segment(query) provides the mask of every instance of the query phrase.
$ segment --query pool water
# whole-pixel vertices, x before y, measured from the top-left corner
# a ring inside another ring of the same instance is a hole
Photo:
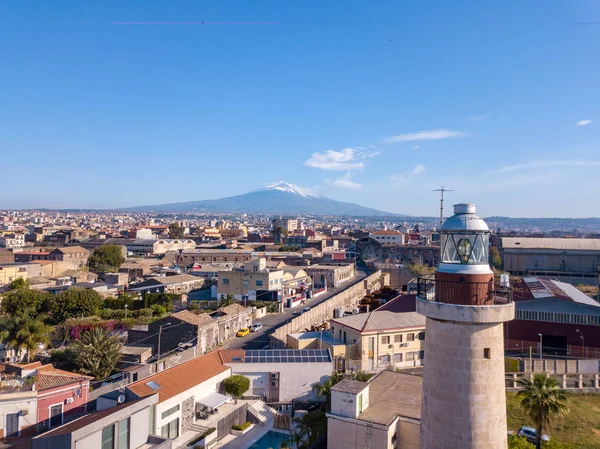
[[[287,440],[291,437],[287,434],[272,431],[268,431],[268,432],[252,445],[247,449],[280,449],[281,443]]]

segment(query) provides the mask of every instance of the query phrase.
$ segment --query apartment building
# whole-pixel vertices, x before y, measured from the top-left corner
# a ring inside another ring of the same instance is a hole
[[[241,269],[229,271],[219,271],[218,276],[218,285],[217,287],[218,297],[231,294],[237,299],[240,300],[246,296],[250,299],[264,299],[259,297],[260,293],[266,291],[275,291],[279,294],[282,293],[284,278],[284,271],[281,269],[271,270],[267,268],[267,263],[266,258],[260,258],[245,263]]]
[[[252,260],[252,250],[224,249],[220,250],[210,249],[195,249],[193,250],[185,250],[178,254],[176,261],[180,266],[190,266],[195,264],[212,263],[235,263],[240,264]]]
[[[24,234],[18,233],[9,233],[0,235],[0,247],[7,248],[17,248],[25,246],[25,238]]]
[[[340,264],[333,263],[329,264],[319,264],[303,267],[307,274],[311,276],[313,281],[313,285],[317,288],[321,286],[337,287],[353,278],[356,273],[354,264]]]
[[[425,328],[426,318],[414,310],[414,295],[407,295],[394,299],[373,312],[347,316],[330,320],[330,332],[333,339],[346,345],[347,351],[346,355],[355,369],[372,372],[388,368],[407,368],[421,365],[424,357],[425,339]]]
[[[398,231],[392,230],[379,230],[369,234],[369,237],[377,241],[382,244],[405,245],[405,237],[403,233]]]

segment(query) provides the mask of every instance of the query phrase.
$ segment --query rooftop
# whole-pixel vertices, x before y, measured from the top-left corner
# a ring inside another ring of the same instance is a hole
[[[214,351],[160,372],[135,383],[131,384],[127,387],[130,391],[139,397],[143,397],[158,393],[159,399],[159,403],[188,390],[224,372],[228,372],[230,368],[223,365],[219,356],[218,351]]]
[[[286,349],[267,349],[265,350],[227,350],[219,351],[221,360],[225,363],[331,363],[332,359],[329,351],[325,349],[321,350],[310,349],[306,350]]]
[[[502,237],[502,247],[505,249],[542,249],[565,250],[600,251],[600,239],[566,238],[522,238]]]
[[[364,390],[368,386],[368,382],[362,382],[350,380],[347,379],[340,382],[331,388],[332,391],[338,391],[348,393],[357,394]]]
[[[366,332],[390,330],[413,328],[425,328],[426,317],[417,312],[397,312],[389,310],[378,310],[368,313],[362,313],[339,318],[335,318],[331,320],[332,324],[337,323],[352,328],[361,332]]]
[[[196,314],[186,309],[179,312],[172,314],[169,318],[177,319],[197,326],[213,321],[212,317],[208,313],[204,313]]]
[[[369,406],[359,415],[358,419],[384,425],[388,425],[398,416],[419,420],[421,419],[422,397],[422,376],[385,370],[380,373],[370,380],[369,385]]]

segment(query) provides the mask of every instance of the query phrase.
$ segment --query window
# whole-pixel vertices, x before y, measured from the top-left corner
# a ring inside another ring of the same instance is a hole
[[[221,281],[223,281],[223,285],[224,285],[228,286],[229,284],[229,279],[225,278]]]
[[[407,352],[406,355],[406,361],[412,361],[416,360],[416,356],[419,354],[416,352]]]
[[[261,286],[263,285],[263,281],[261,280],[256,280],[256,286]]]
[[[62,404],[58,404],[50,407],[50,428],[62,425],[63,421],[63,408]]]
[[[421,341],[425,340],[425,332],[420,332],[418,335],[418,340],[422,340]]]
[[[386,345],[390,343],[390,336],[382,336],[381,339],[381,344],[382,344]]]
[[[489,348],[484,348],[483,352],[484,354],[484,358],[486,359],[490,359],[491,357],[491,349]]]
[[[242,282],[243,286],[248,286],[249,284],[249,280],[243,280]]]
[[[414,337],[415,337],[414,333],[411,333],[407,334],[407,342],[411,342],[414,341]]]
[[[102,430],[101,443],[101,448],[104,449],[114,449],[114,425],[112,425]]]
[[[402,334],[398,334],[394,336],[394,343],[402,343],[403,337],[402,339]]]
[[[403,360],[403,354],[401,353],[396,353],[398,354],[394,354],[394,362],[402,362]]]
[[[118,449],[129,449],[130,422],[130,418],[126,418],[118,423]]]
[[[161,413],[161,419],[163,419],[178,411],[180,409],[180,405],[178,404]]]
[[[161,427],[161,436],[165,438],[169,438],[174,439],[178,437],[179,436],[178,432],[179,430],[179,418],[178,418]]]

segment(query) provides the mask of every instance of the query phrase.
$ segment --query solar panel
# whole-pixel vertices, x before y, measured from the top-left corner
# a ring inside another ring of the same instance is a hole
[[[266,357],[259,357],[258,363],[266,363],[267,361]]]
[[[273,363],[280,363],[281,361],[281,357],[273,357]]]

